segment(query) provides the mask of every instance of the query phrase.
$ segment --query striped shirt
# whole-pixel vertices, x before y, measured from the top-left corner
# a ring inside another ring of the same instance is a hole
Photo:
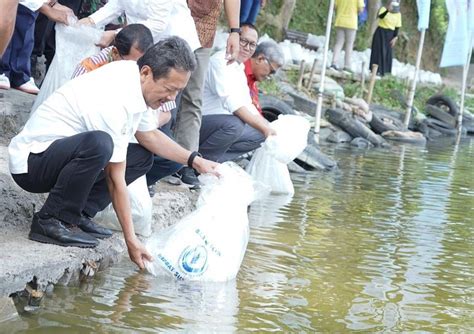
[[[110,47],[105,48],[98,54],[87,58],[81,61],[79,65],[76,68],[71,78],[75,78],[81,75],[92,71],[102,66],[112,62],[113,60],[112,56],[112,52],[113,46],[108,46]],[[169,101],[162,104],[158,109],[158,111],[165,112],[169,112],[177,107],[175,101]]]

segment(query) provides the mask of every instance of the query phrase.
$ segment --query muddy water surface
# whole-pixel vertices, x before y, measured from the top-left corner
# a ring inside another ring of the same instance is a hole
[[[267,332],[277,331],[292,332],[400,332],[404,331],[449,332],[470,332],[474,325],[474,141],[468,141],[455,148],[451,145],[430,143],[427,147],[395,146],[388,150],[356,150],[345,147],[323,149],[338,160],[341,169],[330,173],[317,172],[294,176],[296,194],[293,199],[271,197],[252,206],[250,213],[251,234],[248,249],[237,280],[224,284],[183,284],[139,274],[127,259],[100,274],[92,281],[76,287],[57,287],[37,314],[22,317],[21,321],[5,324],[4,329],[30,333],[78,333],[87,332],[110,333],[159,332],[246,332],[250,331]]]

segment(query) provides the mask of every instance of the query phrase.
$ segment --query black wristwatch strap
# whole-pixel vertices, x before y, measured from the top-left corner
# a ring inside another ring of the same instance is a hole
[[[193,164],[194,160],[196,157],[197,156],[201,157],[202,155],[199,153],[195,151],[193,151],[190,155],[187,162],[188,167],[193,168]]]
[[[241,28],[230,28],[230,33],[236,33],[240,34],[241,32]]]

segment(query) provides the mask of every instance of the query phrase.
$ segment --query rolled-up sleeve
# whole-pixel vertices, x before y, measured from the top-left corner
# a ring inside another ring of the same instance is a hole
[[[96,12],[90,15],[90,18],[94,21],[95,25],[99,27],[104,26],[110,23],[114,19],[120,16],[124,11],[123,7],[119,0],[109,0],[106,5],[101,8]]]

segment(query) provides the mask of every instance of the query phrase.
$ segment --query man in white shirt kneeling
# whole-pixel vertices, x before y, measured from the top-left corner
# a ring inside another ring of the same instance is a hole
[[[218,52],[211,57],[209,67],[205,81],[202,110],[203,115],[200,133],[199,153],[207,159],[219,162],[231,160],[257,148],[270,135],[275,134],[273,129],[269,128],[269,123],[261,116],[252,102],[244,68],[244,64],[253,54],[257,46],[258,33],[255,27],[249,24],[243,24],[241,28],[239,55],[236,62],[228,65],[225,56],[225,51]]]
[[[98,243],[96,237],[103,238],[110,236],[110,232],[92,222],[90,218],[112,202],[122,228],[130,257],[140,268],[144,268],[144,260],[152,260],[150,255],[135,235],[126,186],[145,173],[152,167],[153,153],[182,164],[187,164],[202,173],[213,172],[217,163],[200,158],[197,153],[186,150],[157,130],[157,122],[153,110],[168,101],[174,100],[179,90],[183,89],[196,65],[194,55],[186,42],[178,37],[171,37],[154,45],[137,61],[118,61],[105,65],[98,69],[70,81],[53,93],[35,112],[18,135],[9,144],[10,171],[15,182],[26,191],[37,193],[49,192],[49,196],[40,211],[34,214],[29,238],[36,241],[64,246],[95,247]],[[136,138],[139,144],[128,144]]]

